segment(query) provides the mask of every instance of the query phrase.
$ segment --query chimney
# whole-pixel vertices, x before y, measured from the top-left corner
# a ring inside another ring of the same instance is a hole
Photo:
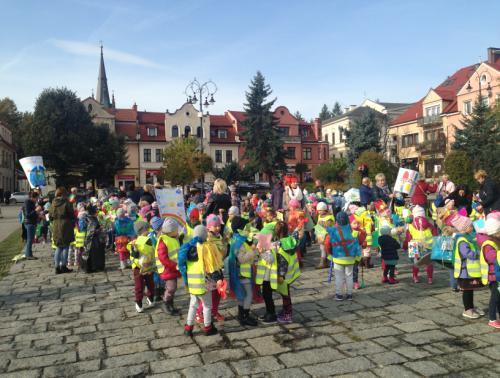
[[[137,111],[137,105],[135,101],[132,107],[133,110],[136,111]]]
[[[350,105],[350,109],[351,111],[355,109],[357,106],[355,105]]]
[[[344,109],[344,113],[346,113],[350,111],[350,107],[345,107]]]
[[[315,118],[313,122],[313,131],[315,135],[315,137],[317,141],[321,141],[322,139],[322,128],[321,119],[319,118]]]
[[[488,63],[493,64],[494,64],[498,61],[500,61],[500,48],[497,48],[491,47],[487,49]]]

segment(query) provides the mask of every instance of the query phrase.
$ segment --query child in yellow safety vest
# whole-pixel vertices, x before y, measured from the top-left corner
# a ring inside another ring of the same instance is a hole
[[[328,210],[328,205],[324,202],[319,202],[316,207],[318,215],[317,220],[317,225],[321,226],[325,229],[334,226],[335,222],[335,218]],[[320,256],[320,261],[316,269],[324,269],[328,267],[327,258],[324,243],[324,237],[320,235],[321,236],[317,236],[320,248],[321,255]]]
[[[496,318],[500,311],[500,294],[499,290],[500,274],[500,213],[490,213],[486,219],[485,224],[485,234],[477,234],[477,240],[480,247],[480,258],[481,276],[483,285],[488,285],[490,290],[489,313],[489,320],[488,325],[494,328],[500,329],[500,320]]]
[[[204,246],[207,239],[207,230],[205,226],[197,225],[193,231],[193,242],[198,241],[191,247],[187,253],[186,268],[187,286],[190,296],[190,302],[184,332],[188,336],[192,336],[194,327],[196,311],[200,303],[203,307],[203,333],[208,336],[217,334],[217,329],[212,322],[212,290],[215,290],[208,281],[222,279],[222,272],[220,269],[209,275],[209,279],[207,282],[207,270],[217,269],[215,261],[218,260],[218,250],[215,250],[215,254],[212,254],[213,250],[208,249]],[[214,279],[214,273],[219,274]],[[213,265],[211,268],[207,265]]]
[[[75,238],[74,245],[70,249],[70,257],[68,265],[73,265],[78,270],[80,266],[82,252],[84,247],[87,230],[87,217],[88,213],[85,211],[80,211],[77,216],[78,220],[76,225],[74,229]]]
[[[135,302],[136,312],[143,313],[143,299],[145,287],[147,288],[146,307],[152,307],[154,299],[154,289],[153,272],[155,268],[155,252],[152,239],[148,236],[150,227],[148,223],[144,221],[139,221],[134,224],[134,229],[138,237],[127,244],[127,249],[129,250],[132,264],[134,282]]]

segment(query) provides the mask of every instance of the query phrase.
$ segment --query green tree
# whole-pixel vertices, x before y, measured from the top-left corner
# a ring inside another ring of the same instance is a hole
[[[452,147],[453,150],[464,151],[472,161],[472,168],[475,170],[482,168],[495,178],[499,178],[500,174],[500,129],[495,113],[497,109],[491,109],[482,101],[478,98],[474,106],[472,114],[463,118],[461,122],[462,128],[455,128],[455,141]]]
[[[248,93],[246,92],[246,103],[244,107],[246,114],[246,119],[242,122],[245,129],[242,133],[243,145],[245,149],[244,159],[248,160],[246,165],[258,172],[266,174],[271,183],[273,176],[276,172],[285,168],[285,157],[286,153],[277,128],[278,121],[273,115],[271,109],[277,99],[267,101],[267,99],[272,93],[270,86],[265,83],[265,78],[259,70],[251,82]]]
[[[191,137],[186,138],[177,138],[168,144],[164,151],[163,177],[173,185],[184,186],[190,184],[200,177],[203,172],[208,172],[207,168],[211,168],[211,163],[208,163],[209,156],[198,151],[196,138]]]
[[[343,113],[342,108],[339,102],[337,100],[332,107],[331,116],[334,117],[344,114]]]
[[[220,178],[224,179],[229,185],[232,182],[240,180],[241,176],[241,170],[238,163],[234,161],[232,162],[227,164],[222,168],[213,170],[214,175],[216,178]]]
[[[294,117],[298,120],[301,121],[305,121],[305,119],[300,112],[301,111],[297,111],[294,113]]]
[[[458,183],[465,184],[472,188],[477,186],[473,176],[474,172],[472,166],[472,162],[471,160],[465,151],[454,150],[454,151],[449,152],[444,161],[444,170],[449,176],[451,181]]]
[[[295,173],[300,176],[299,177],[300,181],[303,181],[303,174],[309,171],[309,167],[304,163],[297,163],[295,166]]]
[[[398,171],[398,167],[387,160],[384,157],[381,153],[375,151],[370,150],[362,152],[355,162],[356,167],[363,163],[367,165],[369,170],[369,176],[373,182],[375,179],[375,175],[379,173],[383,173],[386,177],[387,182],[389,186],[393,185],[397,176]],[[351,173],[352,181],[353,186],[359,186],[361,183],[361,176],[358,170],[356,169]]]
[[[319,117],[321,121],[324,121],[330,118],[332,118],[332,115],[329,110],[327,105],[325,103],[322,107],[318,117]]]
[[[319,179],[325,184],[344,182],[346,175],[347,168],[347,164],[346,159],[340,158],[338,159],[332,158],[329,162],[323,163],[319,165],[315,168],[313,173],[315,178]]]
[[[351,129],[343,129],[346,136],[345,144],[348,148],[347,159],[350,170],[354,171],[354,161],[365,151],[371,151],[380,152],[381,148],[380,143],[380,124],[374,110],[369,110],[367,114],[366,114],[358,120],[354,121],[350,128]]]
[[[24,125],[30,122],[31,118],[31,113],[21,113],[19,112],[15,103],[12,99],[6,97],[0,100],[0,122],[5,125],[11,130],[12,134],[12,141],[16,149],[17,156],[23,156],[22,145],[22,136],[24,133]]]

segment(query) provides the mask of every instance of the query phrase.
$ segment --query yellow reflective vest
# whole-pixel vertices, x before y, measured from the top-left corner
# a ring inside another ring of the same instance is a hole
[[[84,246],[86,234],[86,232],[81,232],[76,228],[74,228],[75,240],[75,247],[78,248],[83,248]]]
[[[278,285],[277,278],[278,280],[277,259],[276,250],[277,249],[273,248],[269,251],[272,255],[273,260],[272,263],[268,263],[267,261],[262,258],[259,259],[256,265],[256,275],[255,280],[256,284],[261,285],[264,281],[266,275],[269,270],[269,279],[270,285],[273,290],[277,289]]]
[[[170,260],[177,262],[177,258],[178,252],[180,245],[179,241],[175,238],[171,237],[167,235],[161,235],[158,239],[155,250],[156,267],[158,274],[163,273],[164,267],[161,262],[158,256],[158,248],[161,240],[163,241],[167,247],[168,251],[168,256]]]
[[[149,260],[152,266],[154,264],[155,254],[155,250],[153,246],[146,243],[151,239],[147,236],[139,236],[133,241],[128,243],[127,248],[131,253],[134,246],[138,252],[146,257],[146,260]],[[140,261],[140,257],[135,258],[131,256],[132,269],[137,268],[141,269],[146,267],[141,266]],[[152,271],[152,268],[147,270]]]
[[[408,230],[410,234],[413,241],[417,241],[420,243],[428,250],[432,249],[433,237],[432,232],[430,228],[428,228],[424,230],[420,230],[413,226],[413,224],[408,225]]]
[[[203,260],[203,250],[202,246],[199,242],[197,245],[197,251],[198,257],[197,261],[187,261],[187,278],[188,290],[190,294],[197,295],[201,295],[205,294],[206,290],[205,281],[205,272]]]
[[[331,221],[333,226],[334,223],[335,225],[335,219],[333,215],[331,214],[328,214],[324,215],[318,215],[318,217],[317,224],[318,224],[326,228],[327,226],[328,228],[328,221]]]
[[[251,278],[252,274],[252,264],[250,263],[243,263],[245,264],[240,264],[240,275],[244,278]],[[251,246],[247,243],[243,243],[242,247],[246,249],[247,250],[251,250]]]
[[[280,255],[287,261],[288,267],[286,275],[285,275],[283,283],[278,284],[278,292],[284,295],[288,295],[288,286],[294,282],[299,276],[300,278],[301,273],[296,253],[290,254],[286,252],[281,248],[279,248],[278,253]]]
[[[481,246],[480,257],[480,264],[481,278],[483,285],[487,285],[489,281],[488,279],[489,271],[489,266],[484,256],[484,247],[489,246],[495,249],[497,253],[496,256],[497,257],[496,264],[494,272],[496,276],[498,282],[500,271],[500,251],[499,246],[494,241],[490,240],[486,240]]]
[[[476,252],[477,255],[477,248],[475,244],[468,241],[464,236],[460,236],[457,240],[455,245],[454,258],[454,277],[458,278],[460,275],[462,267],[462,262],[463,260],[459,251],[459,247],[461,243],[467,243],[472,251]],[[481,273],[479,256],[475,259],[466,258],[466,269],[468,278],[481,278]]]

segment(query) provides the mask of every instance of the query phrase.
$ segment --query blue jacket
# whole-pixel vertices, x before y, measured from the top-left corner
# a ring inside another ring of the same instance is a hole
[[[365,206],[374,201],[372,190],[369,186],[365,185],[362,184],[359,188],[360,194],[360,201],[363,206]]]

